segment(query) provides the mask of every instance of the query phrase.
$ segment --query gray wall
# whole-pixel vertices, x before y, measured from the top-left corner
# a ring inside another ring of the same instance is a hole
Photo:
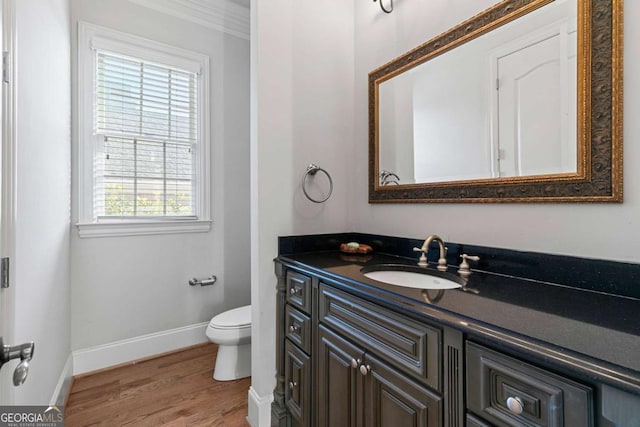
[[[248,41],[138,6],[125,0],[71,0],[72,35],[72,72],[76,73],[76,33],[79,20],[99,25],[209,55],[211,63],[211,152],[212,230],[208,233],[79,239],[75,227],[72,232],[72,346],[75,350],[207,321],[217,313],[250,302],[249,245],[249,45]],[[211,287],[189,287],[187,281],[192,277],[205,277],[216,274],[219,282]],[[74,223],[77,219],[77,183],[74,179],[72,192]],[[74,127],[74,165],[76,162],[77,133]],[[73,85],[72,100],[75,109],[78,89]]]

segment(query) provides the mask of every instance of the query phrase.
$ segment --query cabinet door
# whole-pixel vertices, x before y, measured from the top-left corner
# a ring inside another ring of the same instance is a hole
[[[291,414],[292,418],[296,421],[298,425],[309,426],[311,418],[311,366],[310,358],[296,346],[286,339],[285,348],[285,403]]]
[[[361,410],[362,406],[362,377],[358,370],[352,366],[353,361],[361,361],[363,357],[363,351],[359,348],[324,327],[319,326],[317,362],[318,370],[318,391],[317,402],[319,427],[340,427],[362,426]]]
[[[376,358],[367,354],[361,373],[365,379],[364,386],[365,395],[364,400],[364,425],[368,427],[442,427],[442,398],[438,395]]]

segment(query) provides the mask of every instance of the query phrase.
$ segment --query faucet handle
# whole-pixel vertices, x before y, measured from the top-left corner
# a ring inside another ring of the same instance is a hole
[[[473,256],[465,254],[461,254],[462,262],[460,263],[458,273],[462,275],[470,275],[471,273],[469,264],[466,260],[474,261],[476,262],[480,260],[480,256]]]
[[[428,264],[426,256],[426,250],[422,249],[423,248],[414,247],[413,250],[415,252],[420,252],[421,254],[420,258],[419,259],[418,266],[426,267]]]
[[[448,251],[448,247],[444,246],[443,253],[444,257],[439,257],[438,262],[437,269],[441,271],[445,271],[448,269],[446,257]]]

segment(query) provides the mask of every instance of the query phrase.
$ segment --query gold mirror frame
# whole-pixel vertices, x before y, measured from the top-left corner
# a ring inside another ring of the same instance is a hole
[[[369,73],[369,203],[414,203],[477,202],[486,203],[521,202],[623,202],[622,156],[623,44],[623,0],[578,0],[578,104],[577,111],[578,173],[415,184],[381,186],[379,181],[378,134],[379,115],[378,106],[378,88],[381,83],[437,56],[555,0],[505,0]]]

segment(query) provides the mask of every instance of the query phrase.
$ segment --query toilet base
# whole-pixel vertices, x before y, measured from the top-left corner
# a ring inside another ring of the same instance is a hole
[[[213,379],[219,381],[227,381],[239,379],[251,376],[251,343],[239,345],[219,345],[213,375]]]

